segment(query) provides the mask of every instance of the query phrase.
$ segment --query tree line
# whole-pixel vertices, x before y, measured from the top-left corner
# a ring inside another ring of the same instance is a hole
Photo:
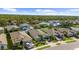
[[[18,24],[17,25],[21,23],[25,23],[36,24],[42,21],[56,20],[62,20],[60,21],[70,20],[74,20],[79,19],[79,16],[56,16],[46,15],[48,16],[42,15],[43,16],[39,15],[40,16],[36,15],[14,15],[4,14],[0,14],[0,26],[6,26],[8,23],[8,21],[14,21]]]

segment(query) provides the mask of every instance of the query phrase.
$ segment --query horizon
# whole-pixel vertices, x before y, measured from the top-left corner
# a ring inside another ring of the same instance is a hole
[[[43,15],[48,16],[79,16],[79,8],[0,8],[0,14],[4,14],[15,15],[38,15],[43,16],[41,15],[45,16]]]

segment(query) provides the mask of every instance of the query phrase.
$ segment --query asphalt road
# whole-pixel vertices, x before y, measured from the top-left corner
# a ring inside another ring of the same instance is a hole
[[[79,42],[72,42],[74,43],[69,43],[57,46],[48,48],[44,50],[75,50],[73,49],[79,48]]]

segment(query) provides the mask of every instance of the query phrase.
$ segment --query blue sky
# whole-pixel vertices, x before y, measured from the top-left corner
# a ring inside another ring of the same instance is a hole
[[[0,14],[14,14],[27,15],[66,15],[79,16],[79,8],[0,8]]]

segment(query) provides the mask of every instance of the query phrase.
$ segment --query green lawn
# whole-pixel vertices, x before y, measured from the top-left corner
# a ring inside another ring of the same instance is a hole
[[[76,42],[75,41],[77,40],[67,40],[66,43]]]
[[[5,29],[5,32],[7,40],[8,46],[7,44],[8,48],[8,49],[12,49],[13,45],[9,32],[8,33],[7,29]]]
[[[38,42],[33,39],[32,41],[35,45],[35,47],[39,47],[45,45],[46,44],[45,40],[43,43],[39,42]]]
[[[46,46],[36,49],[38,50],[41,50],[47,48],[51,47],[50,46],[50,45]]]
[[[43,43],[37,42],[36,44],[35,42],[35,47],[39,47],[45,45],[47,43]]]
[[[49,29],[47,28],[41,28],[42,31],[47,31]]]
[[[73,27],[79,28],[79,25],[73,25]]]
[[[73,39],[69,37],[70,38],[65,37],[64,40],[67,44],[68,43],[75,42],[77,40],[73,40]]]

